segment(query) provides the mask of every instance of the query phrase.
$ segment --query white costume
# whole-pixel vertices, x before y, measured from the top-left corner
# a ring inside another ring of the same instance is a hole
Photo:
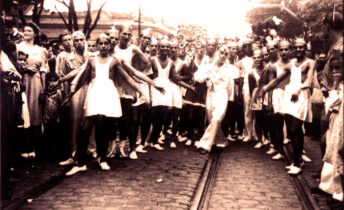
[[[310,98],[310,93],[309,89],[307,89],[301,90],[300,94],[298,95],[298,99],[295,103],[291,101],[292,94],[296,92],[302,85],[301,78],[302,72],[302,68],[307,62],[304,63],[298,67],[295,64],[297,59],[293,59],[292,62],[291,74],[290,78],[290,82],[286,87],[285,89],[284,106],[288,108],[286,108],[285,113],[290,115],[305,122],[312,122],[312,114]]]
[[[110,64],[113,59],[110,57],[106,63],[102,64],[99,61],[98,57],[95,57],[95,78],[93,78],[88,87],[86,98],[86,101],[84,106],[85,112],[85,116],[104,115],[108,117],[113,117],[117,118],[122,116],[121,106],[120,101],[119,95],[112,79],[109,78],[109,70]]]

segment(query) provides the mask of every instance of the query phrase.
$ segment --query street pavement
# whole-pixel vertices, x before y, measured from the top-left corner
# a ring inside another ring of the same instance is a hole
[[[171,149],[167,148],[163,151],[159,151],[149,148],[147,154],[139,154],[139,160],[112,159],[109,163],[111,171],[101,171],[98,165],[93,161],[86,172],[81,172],[71,177],[65,177],[58,185],[23,205],[19,209],[160,209],[189,209],[200,177],[209,155],[200,155],[193,147],[188,147],[179,143],[177,149]],[[285,169],[286,161],[271,161],[271,155],[264,154],[268,148],[254,149],[254,143],[233,142],[221,152],[214,186],[210,190],[209,209],[302,209],[301,205],[290,178],[287,174]],[[317,186],[318,182],[313,176],[321,167],[320,150],[316,150],[319,142],[310,140],[306,138],[305,147],[307,154],[314,162],[307,163],[302,174],[310,187]],[[41,172],[30,173],[38,175],[27,180],[26,184],[21,180],[21,186],[29,186],[33,180],[41,181],[52,177],[56,172],[63,173],[67,167],[51,166],[45,168],[41,166]],[[322,195],[314,195],[322,209],[330,209],[327,203],[327,198]],[[22,193],[25,191],[18,186]]]
[[[286,161],[282,160],[276,161],[271,161],[271,155],[266,154],[266,148],[254,149],[254,142],[248,143],[236,142],[229,145],[229,148],[223,151],[220,156],[218,170],[211,196],[209,204],[209,209],[279,209],[302,209],[300,202],[285,168]]]
[[[22,209],[107,209],[188,209],[195,189],[203,168],[207,159],[207,155],[200,155],[194,148],[182,146],[174,150],[168,149],[164,151],[156,151],[150,148],[148,154],[139,154],[139,160],[123,160],[115,159],[110,162],[111,171],[101,171],[98,165],[95,164],[85,172],[78,173],[71,177],[67,178],[56,187],[48,191],[21,208]]]

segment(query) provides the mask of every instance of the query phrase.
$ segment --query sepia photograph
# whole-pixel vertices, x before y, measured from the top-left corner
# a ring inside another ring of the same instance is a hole
[[[343,6],[343,0],[68,0],[1,0],[0,9],[0,210],[193,210],[261,210],[344,210],[344,133]]]

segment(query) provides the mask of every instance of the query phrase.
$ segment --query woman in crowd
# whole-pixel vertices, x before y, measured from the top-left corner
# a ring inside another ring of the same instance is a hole
[[[24,79],[25,91],[27,96],[28,102],[28,106],[30,117],[29,138],[29,142],[26,149],[22,155],[24,157],[35,157],[37,150],[39,150],[39,143],[42,134],[41,130],[42,116],[42,102],[44,98],[45,88],[46,83],[45,78],[47,72],[45,50],[41,47],[37,45],[37,38],[40,30],[36,24],[32,23],[29,23],[24,26],[23,36],[24,40],[17,45],[18,52],[21,51],[28,55],[27,62],[28,65],[24,74]]]

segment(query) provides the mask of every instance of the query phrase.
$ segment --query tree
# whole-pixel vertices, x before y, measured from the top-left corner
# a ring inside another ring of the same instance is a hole
[[[301,29],[307,35],[311,34],[315,34],[321,30],[322,18],[333,10],[333,0],[270,0],[263,0],[259,3],[267,5],[270,4],[278,5],[283,5],[291,11],[296,14],[296,17],[301,20],[301,27],[295,27],[295,22],[294,24],[288,20],[283,23],[278,27],[282,33],[288,34],[296,34],[301,32],[295,29]],[[267,11],[263,12],[256,9],[250,11],[246,14],[247,20],[258,31],[266,25],[271,25],[271,20],[273,16],[272,12]],[[277,17],[283,19],[281,15]],[[300,23],[296,25],[300,26]],[[286,18],[286,16],[283,17]]]
[[[19,18],[22,24],[26,24],[26,21],[24,15],[24,10],[29,7],[33,5],[31,20],[32,18],[32,22],[37,23],[35,24],[40,25],[40,17],[44,8],[44,1],[46,0],[19,0],[15,1],[11,0],[1,0],[4,2],[2,2],[4,7],[2,9],[5,13],[10,14],[13,10],[17,12],[16,16]]]
[[[60,17],[64,23],[69,32],[71,32],[71,33],[80,29],[79,26],[77,12],[75,8],[74,0],[69,0],[69,4],[64,0],[55,0],[58,2],[62,4],[67,7],[68,11],[68,17],[67,21],[66,19],[62,13],[56,9],[57,10]],[[83,32],[87,38],[90,36],[91,32],[95,29],[100,18],[101,13],[104,6],[108,1],[109,0],[105,0],[98,10],[97,13],[96,17],[92,25],[92,19],[91,10],[92,0],[86,0],[87,6],[86,16],[85,17],[83,27]]]

